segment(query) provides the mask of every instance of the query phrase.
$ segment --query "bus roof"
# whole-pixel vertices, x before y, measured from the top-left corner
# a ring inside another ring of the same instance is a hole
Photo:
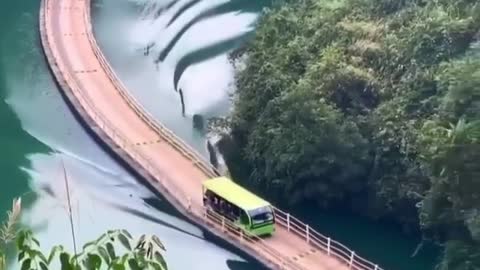
[[[234,182],[226,177],[219,177],[207,180],[203,182],[203,186],[207,189],[211,191],[220,196],[226,200],[247,211],[271,205],[271,204],[252,193]]]

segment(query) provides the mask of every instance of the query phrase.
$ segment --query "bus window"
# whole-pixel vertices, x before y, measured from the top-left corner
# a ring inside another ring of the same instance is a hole
[[[248,216],[245,211],[241,210],[240,211],[240,223],[244,225],[250,225],[250,221]]]
[[[214,193],[209,190],[208,190],[205,192],[204,203],[205,206],[209,206],[214,210],[218,210],[220,202],[220,198]]]
[[[271,208],[267,206],[268,207],[263,207],[253,210],[249,211],[249,214],[252,220],[253,225],[256,225],[266,223],[273,221],[274,217],[273,213]]]
[[[228,202],[226,202],[225,211],[225,216],[226,216],[233,221],[237,221],[239,219],[240,215],[240,209],[236,206]]]

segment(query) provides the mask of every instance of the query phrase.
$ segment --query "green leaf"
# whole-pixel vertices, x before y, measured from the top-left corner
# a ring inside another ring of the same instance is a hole
[[[137,242],[136,249],[140,249],[145,242],[146,235],[145,237],[145,235],[141,235],[141,236]]]
[[[133,239],[130,233],[126,230],[121,230],[121,233],[130,239]]]
[[[70,258],[70,262],[75,268],[78,267],[78,263],[81,258],[82,257],[83,257],[85,251],[82,252],[82,253],[75,255]]]
[[[163,267],[159,264],[155,262],[149,262],[149,265],[155,269],[156,270],[167,270],[163,268],[161,268]]]
[[[47,262],[48,265],[50,265],[50,263],[51,263],[53,259],[56,255],[57,254],[61,252],[63,252],[63,246],[57,246],[53,247],[49,255]]]
[[[121,264],[123,264],[124,265],[127,261],[129,257],[129,254],[124,254],[121,258]]]
[[[3,255],[1,256],[0,257],[0,269],[5,270],[6,268],[6,259],[4,255]]]
[[[124,265],[119,263],[115,263],[115,265],[114,263],[112,267],[113,269],[114,270],[125,270],[125,266]]]
[[[39,263],[41,270],[49,270],[48,266],[43,262],[41,262]]]
[[[18,255],[18,262],[21,262],[23,259],[25,255],[25,251],[21,251]]]
[[[107,251],[111,259],[114,260],[116,257],[114,248],[112,244],[112,242],[111,244],[110,242],[106,244]]]
[[[153,243],[151,243],[150,241],[147,243],[148,245],[146,252],[146,257],[148,258],[152,258],[153,256]]]
[[[142,269],[146,267],[148,265],[146,260],[145,256],[140,254],[136,254],[135,257],[135,258],[137,261],[137,262]]]
[[[128,239],[125,235],[121,234],[120,235],[119,233],[118,238],[120,242],[127,250],[131,251],[132,249],[130,243]]]
[[[161,249],[165,251],[166,251],[166,248],[165,247],[159,238],[155,235],[153,235],[152,238],[156,245]]]
[[[37,239],[32,237],[31,240],[39,247],[40,247],[40,243]]]
[[[93,270],[100,269],[102,262],[101,257],[95,254],[88,254],[87,259],[87,268],[91,270]]]
[[[167,270],[168,269],[167,264],[163,256],[160,252],[156,251],[158,252],[155,252],[154,256],[155,260],[161,264],[163,268],[163,269]]]
[[[97,242],[102,242],[106,240],[109,236],[107,233],[105,233],[101,235],[97,240]]]
[[[100,255],[107,264],[111,261],[107,251],[104,247],[100,246],[99,248],[98,246],[98,251]]]
[[[5,256],[1,250],[0,251],[0,269],[3,270],[5,269],[4,264],[5,266],[5,260],[6,260]]]
[[[82,269],[86,269],[90,270],[88,266],[88,260],[82,260],[81,263],[83,267],[82,268]]]
[[[21,266],[21,270],[30,270],[31,263],[31,259],[29,258],[25,260],[24,260]]]
[[[18,236],[16,240],[17,249],[20,250],[22,250],[24,246],[26,236],[26,232],[24,231],[20,231],[18,234]]]
[[[64,252],[63,252],[60,254],[61,270],[72,270],[73,268],[71,264],[70,263],[69,258],[70,260],[70,255],[68,253]]]
[[[46,257],[41,252],[37,250],[32,250],[31,252],[33,256],[34,254],[35,260],[40,259],[42,260],[40,261],[46,262],[48,261]]]
[[[128,264],[132,270],[142,270],[135,259],[129,259],[128,262]]]
[[[88,248],[96,245],[96,241],[92,241],[87,243],[83,246],[83,250],[87,250]]]

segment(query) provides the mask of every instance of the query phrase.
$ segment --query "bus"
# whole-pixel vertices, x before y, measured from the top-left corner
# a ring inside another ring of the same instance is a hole
[[[242,229],[256,236],[271,236],[275,231],[275,218],[273,208],[271,204],[245,189],[226,177],[220,177],[207,180],[203,182],[203,203],[207,210],[215,212],[221,215],[235,224]]]

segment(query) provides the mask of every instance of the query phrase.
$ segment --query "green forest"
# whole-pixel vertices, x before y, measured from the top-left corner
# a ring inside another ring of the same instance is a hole
[[[391,221],[402,226],[405,231],[420,232],[425,239],[431,239],[440,244],[444,251],[438,265],[439,270],[467,270],[480,269],[480,3],[476,0],[295,0],[274,4],[260,19],[255,37],[244,47],[232,54],[233,58],[243,59],[235,74],[234,110],[228,119],[230,135],[224,150],[231,173],[236,179],[263,192],[276,202],[286,202],[290,205],[315,204],[320,209],[341,207],[373,218]]]

